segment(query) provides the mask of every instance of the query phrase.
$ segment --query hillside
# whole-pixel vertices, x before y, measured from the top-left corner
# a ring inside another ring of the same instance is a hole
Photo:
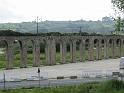
[[[114,23],[109,17],[106,17],[102,18],[102,21],[98,20],[99,21],[87,21],[83,20],[71,21],[46,21],[48,20],[40,22],[39,21],[38,28],[39,34],[40,32],[44,33],[53,32],[68,33],[75,33],[75,32],[77,33],[81,31],[84,32],[92,33],[95,32],[102,34],[107,34],[114,30],[114,26],[113,28]],[[34,21],[30,22],[26,22],[18,23],[1,23],[0,26],[0,30],[13,30],[19,32],[21,32],[26,33],[24,32],[32,33],[36,33],[37,27],[37,23]]]

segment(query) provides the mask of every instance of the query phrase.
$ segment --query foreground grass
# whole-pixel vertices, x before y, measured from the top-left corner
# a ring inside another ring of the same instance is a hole
[[[114,80],[110,80],[112,81],[108,81],[102,84],[97,88],[95,93],[124,93],[124,81]]]
[[[98,84],[82,84],[84,85],[70,86],[57,87],[43,88],[36,88],[22,89],[15,89],[1,90],[0,93],[93,93],[94,89],[96,89],[98,86]]]
[[[25,89],[27,88],[18,89],[14,89],[0,90],[0,93],[124,93],[124,82],[122,81],[115,80],[111,80],[106,82],[100,83],[92,83],[79,85],[71,86],[56,87],[44,88],[31,88]]]

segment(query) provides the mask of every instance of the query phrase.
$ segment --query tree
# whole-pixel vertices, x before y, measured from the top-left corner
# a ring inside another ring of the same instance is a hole
[[[121,12],[123,16],[124,12],[124,0],[111,0],[112,3],[114,7],[116,12],[118,12],[117,15],[119,12],[119,18],[118,16],[115,20],[115,31],[116,33],[114,34],[120,34],[120,31],[122,34],[124,26],[123,23],[124,25],[123,21],[124,23],[123,19],[124,21],[124,19],[120,17],[123,17],[121,16],[120,15]]]
[[[119,16],[115,21],[115,31],[117,35],[120,33],[121,23],[121,18]]]
[[[124,12],[124,0],[111,0],[112,3],[114,7],[118,8],[120,12],[121,11],[123,14]]]
[[[122,17],[116,17],[118,18],[114,19],[114,26],[115,30],[111,32],[113,33],[111,34],[120,35],[124,34],[124,20],[122,19],[120,18]]]

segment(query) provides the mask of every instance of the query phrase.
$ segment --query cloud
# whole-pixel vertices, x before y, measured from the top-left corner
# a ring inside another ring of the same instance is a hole
[[[13,6],[6,1],[8,0],[0,0],[0,23],[12,22],[10,21],[16,22],[20,20],[21,18],[22,20],[22,16],[21,16],[17,14],[15,14],[17,13],[12,10],[14,10],[14,6]]]
[[[0,22],[15,22],[28,21],[35,20],[36,16],[37,16],[41,17],[42,15],[43,21],[45,17],[45,20],[78,20],[84,18],[82,19],[89,20],[97,20],[104,16],[108,16],[109,13],[111,13],[110,5],[111,1],[110,3],[111,0],[0,0]]]

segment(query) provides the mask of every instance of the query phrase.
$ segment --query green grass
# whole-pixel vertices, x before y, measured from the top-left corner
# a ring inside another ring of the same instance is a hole
[[[0,68],[1,68],[5,67],[5,61],[6,63],[5,59],[6,59],[4,54],[0,54]]]
[[[103,83],[96,89],[96,93],[124,93],[124,81],[114,80],[110,80],[112,81],[108,81]]]
[[[92,83],[87,83],[79,85],[67,86],[54,87],[44,88],[29,88],[13,89],[8,89],[0,90],[0,93],[124,93],[124,81],[115,80],[111,80],[109,81],[108,81],[100,83],[94,83],[96,82]]]
[[[26,88],[20,89],[14,89],[0,90],[0,93],[93,93],[92,90],[93,92],[95,88],[96,89],[98,86],[98,84],[81,84],[83,85],[79,85],[69,86],[57,87],[43,88],[32,88],[24,89]]]

